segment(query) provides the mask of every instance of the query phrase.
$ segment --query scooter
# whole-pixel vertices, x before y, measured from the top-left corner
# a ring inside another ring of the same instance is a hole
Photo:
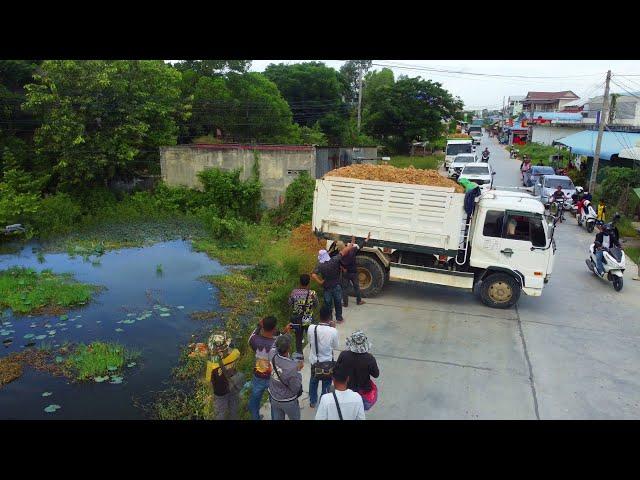
[[[589,248],[590,255],[585,261],[589,270],[604,281],[611,281],[615,290],[617,291],[621,291],[623,287],[623,275],[626,263],[624,251],[617,247],[613,247],[603,250],[603,264],[604,272],[602,275],[598,273],[596,266],[595,244],[591,244]]]
[[[589,200],[585,200],[582,205],[582,211],[587,213],[576,212],[576,217],[578,225],[582,226],[584,222],[586,228],[589,233],[593,232],[597,219],[597,215],[590,201]]]

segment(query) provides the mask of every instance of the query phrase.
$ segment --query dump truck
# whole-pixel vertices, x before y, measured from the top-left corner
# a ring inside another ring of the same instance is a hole
[[[337,240],[350,241],[353,235],[362,239],[370,233],[370,239],[356,257],[359,284],[363,297],[370,297],[379,294],[387,282],[400,281],[448,286],[475,293],[487,306],[506,309],[517,303],[521,293],[531,296],[540,296],[551,275],[556,247],[553,238],[553,226],[547,222],[542,204],[525,192],[490,189],[472,199],[473,212],[469,215],[465,209],[465,193],[456,193],[454,187],[440,187],[327,176],[316,181],[313,208],[312,227],[316,236],[327,240],[327,249],[332,249]]]

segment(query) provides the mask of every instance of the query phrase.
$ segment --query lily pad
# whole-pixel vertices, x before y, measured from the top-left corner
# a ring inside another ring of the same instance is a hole
[[[52,395],[52,392],[43,392],[41,396],[43,397],[47,397]]]
[[[124,330],[120,328],[116,328],[115,331],[118,332],[123,332]]]
[[[98,383],[101,383],[109,379],[109,376],[96,376],[95,378],[94,376],[94,381]]]
[[[169,313],[161,313],[160,316],[163,317],[168,317],[172,315]]]
[[[83,325],[82,324],[78,324],[77,323],[76,328],[82,328]]]
[[[121,323],[126,324],[131,324],[135,323],[135,320],[125,320]]]
[[[61,408],[61,406],[60,405],[52,404],[43,409],[45,412],[50,413],[55,413],[57,410]]]
[[[56,330],[51,330],[47,332],[49,335],[54,335],[56,334]]]
[[[62,327],[61,330],[61,331],[65,331],[68,329],[66,327]]]
[[[69,319],[68,315],[61,315],[59,318],[60,321],[65,321]]]
[[[98,320],[95,322],[98,324],[102,323],[102,321]]]
[[[5,336],[7,336],[12,332],[8,331],[0,331],[0,335]]]
[[[65,359],[61,356],[56,356],[55,358],[55,362],[58,363],[62,363],[64,360]]]
[[[133,313],[129,313],[128,312],[127,317],[131,317],[135,315]]]
[[[48,336],[46,335],[39,335],[34,338],[37,340],[42,340],[46,338]]]
[[[30,333],[28,334],[26,334],[22,337],[25,339],[29,339],[34,337],[35,335]]]
[[[51,328],[52,326],[52,325],[48,323],[43,326],[46,328]]]
[[[118,369],[118,367],[116,366],[108,366],[107,369],[109,371],[117,371]]]
[[[123,380],[123,377],[121,376],[113,376],[112,375],[110,384],[121,384]]]

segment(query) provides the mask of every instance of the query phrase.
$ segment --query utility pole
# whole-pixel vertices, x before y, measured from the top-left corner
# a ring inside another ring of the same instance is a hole
[[[609,104],[609,93],[610,85],[611,73],[610,69],[607,73],[605,87],[602,110],[600,116],[600,122],[599,126],[595,152],[591,173],[589,185],[589,192],[593,194],[595,191],[596,181],[600,155],[602,138],[607,117],[607,111]]]
[[[359,87],[358,103],[357,118],[357,128],[358,132],[360,132],[361,122],[361,115],[362,95],[362,91],[363,71],[363,67],[361,63],[359,66],[359,81],[358,79]]]

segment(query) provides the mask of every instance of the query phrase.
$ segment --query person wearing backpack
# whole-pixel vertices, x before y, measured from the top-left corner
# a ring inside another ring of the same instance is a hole
[[[333,378],[334,392],[322,394],[316,415],[315,420],[365,420],[365,412],[362,396],[346,387],[349,379],[343,370],[339,369],[334,371]]]
[[[292,290],[288,301],[292,311],[291,321],[289,327],[294,330],[296,341],[296,353],[303,353],[304,334],[313,320],[313,311],[318,305],[318,298],[316,292],[309,288],[310,277],[307,273],[300,275],[300,286]]]
[[[279,336],[276,340],[274,347],[269,354],[269,358],[272,368],[268,390],[271,402],[271,420],[284,420],[285,416],[292,420],[300,420],[300,408],[298,398],[303,394],[302,383],[302,376],[300,372],[304,365],[303,361],[297,361],[290,358],[291,342],[291,337],[287,334]]]
[[[215,420],[224,420],[228,418],[232,420],[238,420],[238,411],[240,402],[239,397],[239,393],[243,386],[244,382],[244,375],[236,370],[236,365],[240,355],[239,349],[230,349],[231,339],[227,337],[225,331],[220,333],[211,335],[208,342],[209,350],[212,354],[212,358],[207,365],[208,377],[212,383],[213,391],[213,404]]]
[[[326,305],[322,305],[319,313],[320,317],[319,324],[309,326],[308,333],[308,340],[310,345],[309,362],[311,365],[311,373],[309,385],[309,400],[311,408],[315,408],[318,398],[318,386],[321,381],[321,395],[327,393],[331,385],[331,375],[334,364],[333,350],[338,349],[339,343],[338,331],[335,327],[335,322],[331,320],[331,308]]]
[[[378,391],[376,384],[372,381],[371,377],[378,378],[380,373],[375,357],[370,352],[372,345],[368,340],[366,335],[362,331],[358,330],[350,335],[345,342],[348,349],[341,352],[337,360],[335,367],[336,370],[342,370],[349,378],[347,387],[360,395],[363,398],[365,410],[369,410],[377,400]]]

